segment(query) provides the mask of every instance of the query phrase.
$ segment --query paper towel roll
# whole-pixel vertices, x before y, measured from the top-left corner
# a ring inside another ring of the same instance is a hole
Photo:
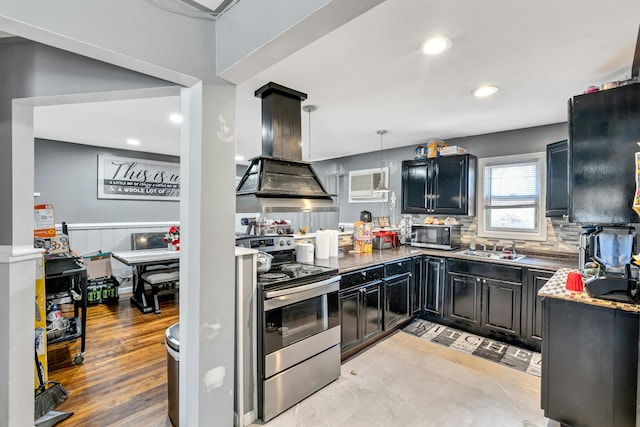
[[[329,256],[332,257],[337,257],[338,255],[338,251],[339,235],[338,230],[328,230],[329,236]]]
[[[329,258],[330,242],[329,232],[321,230],[316,232],[315,241],[316,239],[316,243],[315,257],[319,259],[325,259]]]

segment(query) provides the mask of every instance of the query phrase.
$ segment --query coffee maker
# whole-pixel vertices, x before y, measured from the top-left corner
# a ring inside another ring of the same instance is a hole
[[[580,249],[579,266],[582,271],[587,262],[594,261],[599,265],[599,273],[585,282],[585,291],[592,297],[622,302],[637,302],[639,298],[638,268],[630,263],[634,244],[635,228],[623,226],[590,226],[585,227],[580,239]]]

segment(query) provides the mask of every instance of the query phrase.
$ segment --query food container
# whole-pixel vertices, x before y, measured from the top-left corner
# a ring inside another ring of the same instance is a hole
[[[602,84],[601,88],[603,89],[601,90],[606,90],[619,87],[620,86],[619,81],[613,81],[609,82]]]
[[[303,263],[314,263],[314,244],[310,242],[303,241],[303,242],[296,243],[295,248],[296,258],[296,262]]]
[[[372,238],[369,236],[354,236],[354,253],[372,253]]]
[[[397,245],[397,233],[389,231],[383,231],[379,232],[373,232],[372,247],[375,249],[391,249]]]

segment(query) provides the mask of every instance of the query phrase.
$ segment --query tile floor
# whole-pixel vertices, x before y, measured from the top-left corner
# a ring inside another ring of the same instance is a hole
[[[505,366],[432,343],[404,332],[399,331],[342,364],[339,379],[264,425],[270,427],[372,427],[432,427],[544,427],[548,425],[540,406],[540,378]]]

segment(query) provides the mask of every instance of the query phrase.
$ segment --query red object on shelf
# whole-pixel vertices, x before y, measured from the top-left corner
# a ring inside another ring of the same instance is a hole
[[[584,290],[584,287],[581,273],[572,271],[568,273],[566,283],[566,289],[573,291],[580,292]]]

